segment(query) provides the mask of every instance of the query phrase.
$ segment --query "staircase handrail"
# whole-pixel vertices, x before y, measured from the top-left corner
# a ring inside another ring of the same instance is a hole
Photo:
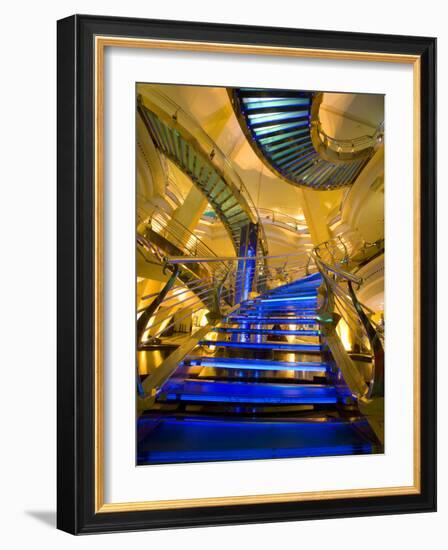
[[[139,397],[142,401],[142,407],[149,405],[155,393],[155,389],[163,384],[180,362],[194,347],[202,339],[226,316],[237,310],[244,302],[236,304],[232,302],[226,304],[226,311],[222,309],[225,299],[230,295],[235,294],[233,290],[238,281],[236,263],[234,268],[224,273],[221,280],[216,281],[213,289],[206,288],[205,293],[216,306],[207,316],[207,325],[200,328],[183,344],[164,360],[157,370],[143,382]],[[278,276],[276,269],[266,269],[267,260],[275,260],[286,259],[286,269],[284,264],[284,274],[293,276],[298,279],[309,274],[310,266],[310,255],[305,253],[298,253],[260,257],[253,257],[249,256],[239,257],[199,258],[165,258],[164,266],[173,273],[180,268],[182,261],[205,263],[226,260],[231,264],[235,262],[249,260],[255,263],[255,271],[257,275],[254,279],[252,287],[255,291],[260,280],[257,267],[263,267],[262,277],[274,282]],[[195,312],[205,308],[204,295],[183,300],[183,304],[195,298],[193,303],[176,310],[176,314],[181,314],[176,321],[181,321]],[[144,334],[155,327],[160,327],[152,337],[153,341],[174,325],[174,321],[165,327],[164,322],[173,316],[172,307],[167,307],[166,315],[159,318],[143,331]],[[167,289],[162,301],[157,302],[157,308],[152,312],[153,316],[168,302],[172,299],[173,286],[169,287],[170,280],[165,285],[163,290]],[[288,264],[290,257],[295,260]],[[156,292],[149,297],[157,297]],[[188,313],[182,314],[185,309]]]
[[[204,241],[188,228],[174,217],[170,217],[162,211],[155,209],[146,223],[146,228],[154,230],[157,233],[166,238],[164,233],[168,234],[176,240],[173,244],[185,252],[185,256],[191,256],[196,257],[198,253],[202,256],[213,258],[217,258],[216,254]],[[189,248],[188,244],[190,240],[195,244]],[[165,225],[160,223],[159,217],[163,218]],[[186,234],[188,237],[187,244],[183,241]],[[157,228],[157,225],[162,226]]]
[[[381,122],[375,129],[372,134],[367,134],[350,139],[344,138],[337,138],[326,133],[319,116],[320,108],[323,98],[323,92],[314,94],[311,112],[311,123],[310,132],[313,146],[323,159],[333,162],[350,162],[362,158],[371,156],[375,150],[383,144],[384,140],[384,122]]]
[[[170,264],[187,263],[192,263],[196,262],[201,263],[209,263],[226,261],[231,262],[237,262],[241,260],[255,260],[254,256],[218,256],[214,258],[204,257],[186,257],[170,256],[165,257],[165,262]],[[269,255],[260,257],[256,257],[265,260],[279,259],[283,258],[305,256],[308,258],[309,254],[308,252],[298,252],[300,253],[295,253],[276,255]]]
[[[225,264],[225,269],[217,270],[212,275],[197,286],[191,288],[191,296],[183,300],[180,308],[176,309],[176,313],[187,311],[186,316],[205,307],[209,308],[209,319],[219,320],[226,314],[228,309],[235,307],[235,289],[242,280],[243,275],[237,271],[238,262],[250,262],[254,270],[254,275],[250,292],[259,293],[260,289],[265,289],[269,283],[273,284],[277,281],[283,281],[289,277],[296,279],[310,271],[309,253],[295,253],[289,254],[253,257],[249,256],[234,257],[230,256],[210,257],[164,257],[163,265],[171,270],[184,264],[187,266],[191,264],[208,265],[215,263]],[[173,310],[177,304],[172,304],[173,298],[170,291],[158,305],[157,309],[152,315],[159,314],[157,321],[150,324],[143,332],[140,342],[145,342],[143,336],[151,329],[153,333],[152,338],[156,338],[166,331],[173,323],[167,326],[163,325],[164,321],[173,315]],[[161,308],[165,308],[165,315],[160,315]],[[156,299],[157,293],[147,296]],[[281,265],[269,265],[269,262],[278,263]]]
[[[312,253],[315,264],[324,279],[326,298],[320,312],[322,316],[335,320],[334,329],[340,317],[344,318],[354,331],[355,335],[362,345],[362,338],[357,335],[361,327],[362,335],[368,338],[370,346],[373,369],[367,392],[362,395],[357,394],[358,398],[366,400],[384,396],[384,350],[382,342],[382,336],[367,314],[368,309],[358,299],[353,285],[361,286],[363,279],[340,267],[348,263],[349,255],[345,254],[339,263],[331,264],[322,259],[322,249],[328,250],[328,242],[321,244],[314,248]],[[338,247],[340,243],[332,243]],[[341,285],[345,284],[347,290]]]

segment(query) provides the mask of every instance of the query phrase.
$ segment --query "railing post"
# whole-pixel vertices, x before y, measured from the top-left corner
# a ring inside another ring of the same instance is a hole
[[[244,258],[249,257],[254,258],[249,260],[239,260],[237,264],[236,277],[235,300],[236,303],[240,303],[248,299],[251,290],[255,272],[256,259],[258,236],[258,224],[251,223],[242,227],[241,232],[239,250],[238,256]]]
[[[172,274],[159,294],[143,312],[138,319],[136,325],[137,349],[139,346],[149,320],[155,313],[173,286],[177,278],[179,271],[179,266],[180,265],[176,264],[173,269]]]
[[[348,289],[355,309],[361,322],[363,325],[371,346],[373,357],[373,368],[374,368],[371,386],[369,392],[369,398],[380,397],[384,397],[384,351],[383,346],[379,337],[369,318],[367,316],[358,300],[354,291],[352,283],[348,280]]]

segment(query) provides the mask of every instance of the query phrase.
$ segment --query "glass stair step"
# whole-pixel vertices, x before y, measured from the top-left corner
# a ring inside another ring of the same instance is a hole
[[[264,316],[265,317],[252,316],[232,315],[225,318],[227,322],[240,322],[244,321],[250,324],[276,324],[285,325],[289,324],[310,325],[316,325],[320,322],[316,318],[306,317],[276,317]]]
[[[320,335],[320,330],[295,330],[273,329],[250,329],[244,328],[222,327],[218,327],[211,330],[214,332],[234,334],[241,334],[239,333],[248,334],[271,335],[278,335],[301,336],[316,336]]]
[[[336,404],[339,400],[338,393],[333,386],[309,384],[296,385],[286,384],[242,382],[225,382],[194,380],[170,380],[162,386],[157,398],[161,401],[173,401],[171,400],[229,403],[279,404]]]
[[[235,348],[248,349],[263,350],[263,349],[275,351],[285,351],[292,352],[297,351],[321,353],[322,347],[320,344],[294,344],[279,342],[260,343],[252,342],[237,342],[217,340],[201,340],[198,345],[220,347]]]
[[[289,362],[259,359],[239,358],[227,358],[200,356],[187,356],[182,364],[189,365],[199,365],[203,367],[210,367],[227,369],[269,371],[283,371],[288,370],[298,372],[324,372],[330,368],[327,363],[318,361],[295,361]]]

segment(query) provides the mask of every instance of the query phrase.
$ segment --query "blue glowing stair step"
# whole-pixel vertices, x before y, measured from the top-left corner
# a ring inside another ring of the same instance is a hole
[[[263,300],[256,300],[243,302],[240,306],[240,308],[267,307],[275,307],[279,308],[288,307],[294,307],[298,309],[316,309],[318,303],[317,299],[303,301],[299,300],[291,300],[287,298],[279,296]]]
[[[271,294],[275,294],[285,292],[312,293],[317,293],[318,288],[320,287],[322,283],[321,280],[315,280],[303,282],[301,279],[299,283],[291,283],[278,287],[267,292],[266,295]]]
[[[159,416],[155,418],[141,417],[138,422],[138,432],[149,434],[139,442],[137,464],[146,464],[232,460],[244,460],[362,454],[377,452],[374,435],[365,419],[352,422],[336,421],[321,422],[303,421],[245,421],[218,419],[178,418]]]
[[[210,340],[202,340],[198,343],[202,345],[233,348],[239,348],[261,350],[265,349],[267,350],[291,352],[297,351],[308,352],[321,352],[321,344],[294,344],[279,342],[268,342],[264,343],[246,342],[237,342],[217,340],[218,341]]]
[[[262,305],[274,303],[281,303],[290,304],[299,302],[305,305],[316,305],[317,301],[316,297],[302,296],[274,296],[246,302],[249,304],[262,304]]]
[[[293,107],[305,105],[309,105],[310,102],[309,99],[301,98],[284,98],[243,98],[243,103],[246,103],[247,109],[252,111],[256,109],[264,109],[276,107]]]
[[[318,325],[318,320],[314,317],[290,317],[257,316],[235,315],[230,315],[225,319],[229,322],[246,322],[249,324],[273,324],[288,325],[292,324],[307,325]]]
[[[300,330],[272,329],[250,329],[244,328],[222,327],[213,328],[213,332],[236,334],[242,333],[247,334],[272,335],[278,335],[301,336],[318,336],[321,332],[318,330],[310,330],[306,329]]]
[[[284,314],[288,313],[292,314],[288,317],[295,319],[296,318],[300,318],[302,312],[294,310],[263,310],[259,311],[242,311],[238,322],[244,322],[245,319],[252,323],[256,321],[257,318],[281,318]],[[305,312],[303,315],[303,319],[307,319],[311,318],[315,319],[316,312]]]
[[[185,365],[230,369],[245,370],[268,371],[284,371],[307,372],[326,372],[330,367],[326,362],[300,361],[289,362],[259,359],[239,358],[228,358],[197,356],[188,356],[184,361]]]
[[[286,384],[239,382],[225,382],[194,380],[171,380],[164,384],[158,395],[159,399],[169,401],[177,400],[184,401],[190,401],[232,403],[277,404],[335,404],[339,399],[335,388],[331,386],[311,384],[298,385]]]
[[[301,285],[288,284],[270,291],[269,291],[262,295],[263,296],[277,295],[290,294],[296,294],[304,296],[308,296],[312,297],[317,295],[317,287],[313,286],[309,287]]]
[[[249,317],[253,319],[258,318],[270,317],[272,318],[281,317],[300,318],[298,317],[307,318],[312,318],[316,319],[317,313],[317,309],[309,310],[299,310],[295,308],[271,308],[249,309],[243,309],[243,308],[235,312],[235,315],[239,315],[242,317]]]
[[[305,302],[303,303],[312,302],[317,302],[317,294],[311,295],[313,296],[307,295],[302,295],[296,292],[286,293],[281,293],[269,294],[262,297],[257,298],[256,301],[262,302],[266,301],[270,301],[274,299],[281,301],[285,301],[292,300],[295,302]],[[298,298],[294,300],[294,298]]]
[[[304,291],[303,289],[291,288],[288,287],[283,290],[282,289],[268,292],[256,298],[256,300],[263,301],[264,299],[268,299],[276,297],[297,297],[303,299],[315,300],[317,297],[317,291],[313,288],[311,291],[309,290]]]
[[[244,303],[238,308],[242,310],[247,309],[257,309],[261,308],[268,309],[295,309],[298,311],[317,311],[317,302],[297,302],[285,300],[271,300],[267,300],[262,302],[261,301],[248,304]]]
[[[243,306],[238,309],[238,312],[244,312],[273,311],[279,311],[303,313],[303,312],[310,313],[316,313],[317,309],[316,307],[298,307],[294,305],[284,305],[282,306],[278,304],[261,304],[259,305]]]

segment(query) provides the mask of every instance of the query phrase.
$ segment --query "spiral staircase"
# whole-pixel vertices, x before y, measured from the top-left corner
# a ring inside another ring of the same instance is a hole
[[[218,147],[203,131],[194,120],[185,113],[176,105],[171,104],[167,98],[155,93],[150,97],[138,97],[138,110],[157,149],[187,175],[208,200],[227,231],[237,254],[239,250],[242,229],[251,224],[259,226],[258,248],[263,254],[267,254],[267,247],[261,223],[259,224],[257,211],[242,181]]]

